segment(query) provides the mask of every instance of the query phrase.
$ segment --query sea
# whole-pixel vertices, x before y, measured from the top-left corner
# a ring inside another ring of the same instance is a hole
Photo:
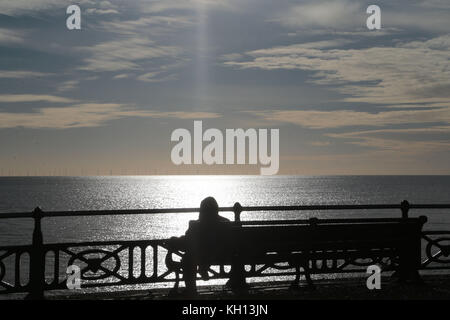
[[[416,204],[450,203],[450,176],[233,176],[194,175],[196,176],[115,176],[93,177],[0,177],[0,213],[23,212],[30,212],[38,206],[45,211],[58,211],[132,209],[146,209],[199,207],[201,200],[208,196],[213,196],[221,207],[230,207],[238,201],[242,206],[339,204],[399,204],[403,199]],[[183,234],[187,228],[189,220],[196,219],[196,213],[127,216],[44,218],[43,223],[44,242],[155,239],[162,239]],[[265,213],[251,212],[242,214],[242,220],[263,219],[299,219],[313,217],[397,217],[401,215],[400,210],[364,210],[353,212],[277,212]],[[32,219],[0,219],[0,245],[21,244],[30,243],[32,232]],[[411,210],[410,216],[427,215],[429,219],[426,227],[450,230],[450,210]],[[233,214],[223,214],[232,220]]]

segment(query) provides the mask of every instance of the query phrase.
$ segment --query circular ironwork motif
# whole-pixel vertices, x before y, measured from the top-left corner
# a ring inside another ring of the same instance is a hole
[[[74,264],[80,266],[81,270],[81,276],[80,274],[82,280],[98,280],[105,279],[111,276],[117,275],[117,273],[120,268],[121,264],[119,256],[116,253],[101,249],[90,249],[74,254],[70,259],[68,265],[72,265]],[[112,269],[109,267],[110,263],[105,263],[110,261],[111,259],[114,267]],[[81,267],[84,263],[86,266],[82,268]]]
[[[426,254],[428,259],[435,262],[442,263],[450,263],[450,237],[443,237],[445,238],[440,238],[434,239],[428,242],[426,249]],[[437,247],[435,248],[438,249],[433,252],[433,247]],[[446,259],[442,259],[442,257],[448,258]],[[437,255],[435,256],[433,258],[433,255]],[[444,243],[447,242],[447,244]]]

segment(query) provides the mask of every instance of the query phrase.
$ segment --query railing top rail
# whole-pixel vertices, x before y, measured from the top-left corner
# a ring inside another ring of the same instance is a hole
[[[396,223],[406,221],[402,218],[356,218],[334,219],[325,219],[312,218],[308,219],[282,220],[264,220],[242,221],[239,226],[265,225],[273,226],[278,224],[279,225],[310,225],[313,223],[317,225],[335,224],[364,223]],[[419,221],[424,219],[420,217],[415,218],[408,218],[408,221]]]
[[[399,204],[369,204],[367,205],[359,204],[357,205],[311,205],[289,206],[262,206],[242,207],[242,211],[297,211],[320,210],[351,210],[374,209],[401,209],[403,205]],[[409,204],[409,209],[450,209],[450,204]]]
[[[164,208],[162,209],[151,209],[111,210],[96,210],[74,211],[44,211],[40,212],[40,217],[65,217],[88,216],[101,216],[124,215],[160,214],[177,213],[194,213],[199,211],[199,208]],[[241,212],[270,211],[294,211],[345,210],[362,210],[385,209],[402,209],[402,204],[368,204],[366,205],[305,205],[283,206],[251,206],[239,207]],[[409,209],[450,209],[450,204],[409,204]],[[0,219],[32,218],[35,216],[33,212],[19,212],[15,213],[0,213]],[[236,207],[221,207],[218,211],[225,212],[235,212]]]

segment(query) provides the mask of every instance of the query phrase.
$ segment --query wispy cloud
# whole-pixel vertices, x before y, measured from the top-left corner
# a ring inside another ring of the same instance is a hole
[[[221,114],[204,112],[169,112],[142,110],[134,109],[124,105],[118,104],[85,103],[66,107],[52,107],[42,108],[33,113],[22,113],[0,112],[0,128],[10,128],[19,127],[39,129],[39,128],[60,129],[64,129],[90,127],[98,127],[110,121],[128,117],[151,118],[162,118],[195,119],[218,118]]]
[[[57,5],[64,6],[64,2],[69,2],[65,0],[60,1],[58,0],[35,0],[31,1],[27,0],[18,0],[10,1],[4,0],[6,1],[0,1],[0,13],[5,14],[11,15],[15,14],[19,14],[36,10],[41,10],[48,9]]]
[[[436,126],[417,128],[388,128],[378,129],[364,130],[352,132],[348,132],[336,134],[329,134],[332,136],[347,137],[351,137],[363,135],[384,134],[423,134],[446,133],[450,133],[450,125],[446,125],[444,126]]]
[[[132,20],[126,19],[117,19],[110,21],[103,21],[100,25],[104,30],[118,34],[130,35],[163,33],[162,31],[168,32],[194,25],[195,23],[192,16],[180,15],[171,16],[157,15],[151,15]]]
[[[96,6],[94,7],[88,8],[85,13],[91,14],[102,15],[119,14],[118,7],[118,6],[110,2],[111,1],[103,0],[101,1],[96,3],[89,0],[88,4]]]
[[[264,111],[252,111],[252,113],[261,117],[265,120],[281,123],[290,123],[313,129],[324,129],[357,126],[381,126],[397,124],[440,123],[450,123],[450,106],[446,107],[438,108],[427,110],[420,109],[386,111],[374,113],[347,110],[326,111],[308,110],[286,110]]]
[[[450,149],[450,140],[442,138],[438,139],[432,137],[428,138],[422,135],[427,131],[415,131],[417,132],[421,132],[422,136],[421,139],[407,138],[403,137],[381,136],[374,135],[381,132],[373,131],[350,132],[340,133],[325,134],[331,138],[344,139],[351,144],[367,148],[389,151],[405,154],[423,154],[423,153]],[[444,132],[449,133],[448,128],[442,127],[437,127],[437,130],[430,130],[428,133]],[[408,133],[414,132],[413,130]]]
[[[368,16],[366,12],[367,5],[353,1],[345,0],[315,0],[313,1],[307,1],[286,7],[282,5],[276,18],[272,19],[280,24],[293,30],[303,29],[316,31],[322,29],[333,31],[355,31],[356,29],[365,28],[365,23]],[[383,28],[400,28],[405,30],[420,29],[433,32],[443,33],[448,33],[448,22],[450,18],[450,13],[446,10],[441,10],[450,8],[447,0],[428,0],[426,1],[398,3],[398,5],[401,9],[384,6],[380,4],[382,11],[382,24]],[[367,35],[376,33],[365,30]]]
[[[7,44],[22,43],[23,41],[23,33],[19,31],[13,30],[9,30],[4,28],[0,28],[0,44]]]
[[[129,77],[131,75],[124,73],[126,74],[118,74],[113,77],[113,79],[124,79]]]
[[[384,156],[386,159],[399,157],[403,159],[408,155],[421,155],[450,150],[450,106],[428,110],[398,110],[373,113],[346,110],[326,111],[304,110],[252,112],[270,123],[289,123],[316,130],[325,130],[321,132],[324,137],[363,148],[355,151],[361,157],[372,156],[376,158]],[[319,147],[326,147],[330,145],[329,141],[324,142],[318,141],[309,144]],[[343,157],[352,158],[351,154]],[[345,128],[352,131],[341,131]],[[379,127],[375,129],[366,129],[372,127]],[[393,129],[392,126],[399,126]],[[415,127],[405,127],[411,125]]]
[[[90,8],[86,10],[86,13],[91,14],[103,15],[114,14],[120,14],[118,13],[120,12],[115,9],[102,9]]]
[[[57,89],[58,89],[58,91],[62,92],[74,90],[79,85],[80,81],[78,80],[67,80],[69,81],[65,81],[60,84]]]
[[[82,51],[87,52],[90,56],[84,60],[85,64],[79,69],[99,72],[108,71],[136,70],[140,68],[140,62],[158,58],[173,58],[177,56],[181,53],[181,49],[174,46],[166,46],[156,45],[153,41],[141,38],[125,38],[123,39],[105,42],[89,47],[80,48]]]
[[[40,102],[61,103],[70,103],[76,101],[76,100],[58,96],[48,95],[25,94],[2,94],[4,95],[0,95],[0,103],[8,103],[31,102]]]
[[[309,143],[311,144],[310,145],[317,147],[326,147],[330,145],[331,143],[328,141],[313,141]]]
[[[450,42],[450,36],[446,35],[425,41],[408,42],[394,46],[374,47],[359,49],[336,49],[320,46],[315,48],[310,43],[269,48],[247,52],[247,61],[226,61],[225,65],[243,69],[254,68],[266,70],[306,70],[316,72],[311,82],[318,84],[335,85],[338,91],[348,96],[344,101],[386,104],[449,102],[450,93],[450,69],[448,65]]]
[[[40,72],[32,71],[22,71],[0,70],[0,78],[13,79],[22,79],[40,77],[50,76],[54,74]]]
[[[172,10],[195,10],[200,7],[212,7],[216,8],[229,9],[227,10],[234,9],[243,1],[241,0],[185,0],[181,1],[177,0],[168,0],[160,1],[144,0],[141,5],[144,12],[151,13],[157,13]]]
[[[161,75],[161,72],[148,72],[137,77],[138,80],[146,82],[161,82],[168,81],[176,79],[176,76],[173,74],[165,75]]]
[[[344,0],[337,0],[333,1],[318,1],[308,2],[292,6],[281,12],[278,17],[274,20],[285,26],[293,28],[306,27],[325,27],[335,29],[343,29],[351,27],[357,27],[362,26],[365,20],[365,10],[363,10],[361,4],[355,2]]]
[[[58,8],[65,8],[70,5],[74,4],[78,4],[82,7],[96,7],[105,10],[112,6],[111,2],[106,0],[99,1],[87,0],[79,0],[75,3],[71,0],[13,0],[15,1],[2,0],[0,3],[0,13],[10,15],[19,15],[40,12],[40,11],[51,10]]]

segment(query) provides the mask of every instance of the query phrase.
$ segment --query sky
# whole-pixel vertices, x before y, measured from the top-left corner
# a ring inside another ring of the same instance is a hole
[[[174,144],[169,138],[176,128],[193,129],[194,120],[203,120],[203,128],[269,128],[280,129],[280,174],[322,175],[371,174],[450,174],[450,2],[446,0],[359,1],[340,0],[271,0],[113,0],[105,1],[83,0],[0,0],[0,175],[218,174],[258,174],[260,165],[174,165],[169,157]],[[68,30],[66,8],[73,3],[81,7],[81,30]],[[367,30],[367,6],[375,4],[381,8],[381,30]]]

